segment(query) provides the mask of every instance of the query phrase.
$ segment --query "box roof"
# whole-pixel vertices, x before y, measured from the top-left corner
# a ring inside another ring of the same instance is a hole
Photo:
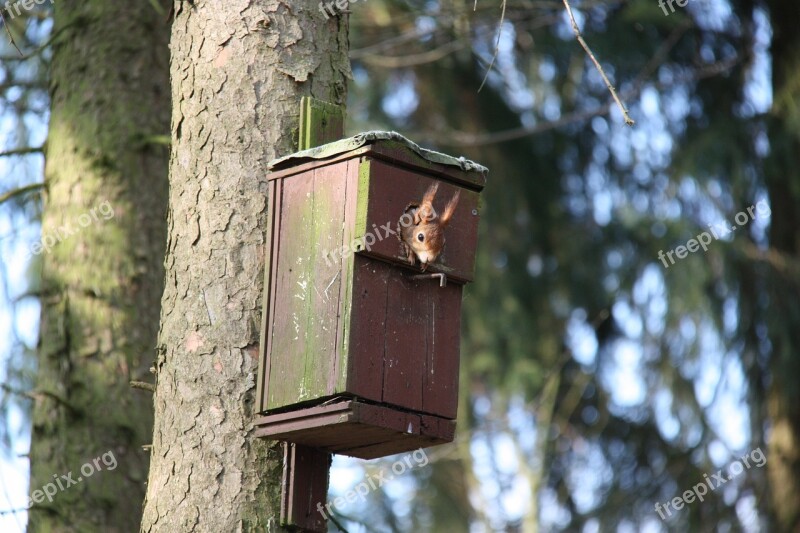
[[[484,180],[489,169],[463,157],[456,157],[423,148],[397,132],[389,131],[368,131],[354,136],[278,158],[268,163],[269,170],[274,171],[291,167],[312,160],[322,160],[345,154],[359,149],[367,145],[391,144],[394,148],[398,145],[422,159],[434,164],[457,168],[464,172],[479,174]]]

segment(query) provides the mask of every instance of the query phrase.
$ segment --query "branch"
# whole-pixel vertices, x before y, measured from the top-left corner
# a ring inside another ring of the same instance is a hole
[[[141,148],[150,145],[154,145],[171,146],[171,139],[170,135],[154,134],[146,134],[139,133],[131,135],[130,140],[131,143],[138,148]]]
[[[634,120],[630,118],[626,109],[616,92],[616,91],[606,75],[602,67],[592,52],[583,38],[576,22],[570,6],[567,0],[563,0],[567,12],[569,16],[573,31],[577,39],[599,72],[612,96],[623,115],[626,125],[631,126],[635,124]]]
[[[26,147],[13,149],[6,151],[0,153],[0,157],[14,156],[21,155],[26,155],[34,153],[43,153],[44,145],[39,147]]]
[[[374,54],[387,51],[424,38],[434,38],[449,35],[442,25],[427,29],[423,29],[411,23],[412,29],[399,35],[393,36],[373,44],[368,45],[362,48],[352,48],[348,54],[351,59],[360,59],[366,56],[380,57]],[[533,18],[546,21],[546,23],[537,25],[536,27],[550,25],[558,20],[554,17],[549,16],[545,17],[530,12],[530,6],[527,2],[524,6],[516,5],[525,11],[515,14],[511,13],[507,16],[507,20],[521,22]],[[461,16],[454,12],[441,11],[436,14],[440,19],[449,20],[456,16]],[[393,21],[398,22],[396,17]],[[513,7],[514,3],[509,5]],[[459,38],[455,40],[464,40]]]
[[[156,386],[150,383],[138,381],[130,381],[130,386],[135,389],[138,389],[150,391],[152,393],[156,393]]]
[[[791,284],[800,285],[797,280],[800,279],[800,262],[789,255],[771,246],[764,250],[760,249],[749,240],[739,246],[742,254],[749,259],[754,261],[763,262],[770,266],[782,277]]]
[[[8,35],[11,43],[17,51],[19,53],[20,57],[24,57],[24,55],[19,48],[16,43],[11,32],[4,15],[2,10],[0,10],[0,17]]]
[[[485,75],[479,87],[477,92],[480,92],[484,85],[488,79],[490,73],[495,61],[499,51],[499,46],[500,40],[502,33],[502,29],[505,18],[506,6],[506,0],[503,0],[502,3],[501,18],[498,27],[498,33],[493,54]],[[477,8],[477,0],[475,0],[474,10]]]
[[[341,533],[349,533],[339,521],[334,517],[332,513],[331,513],[329,517],[329,519],[337,526]]]
[[[19,196],[29,192],[38,190],[44,187],[44,183],[34,183],[13,190],[0,195],[0,204],[1,204],[17,196]]]
[[[45,390],[35,390],[30,393],[26,394],[30,397],[37,401],[44,397],[49,398],[56,402],[57,404],[61,405],[67,409],[74,414],[80,412],[75,407],[66,400],[55,393]]]
[[[589,118],[607,113],[613,104],[609,103],[589,110],[577,111],[564,115],[559,120],[546,122],[527,127],[521,127],[495,132],[476,134],[456,130],[442,131],[436,131],[432,133],[418,132],[414,137],[440,140],[445,138],[448,146],[480,146],[509,141],[555,129],[565,125],[585,120]],[[741,60],[737,57],[726,59],[695,71],[690,75],[675,77],[669,82],[660,82],[653,85],[657,88],[662,89],[693,80],[698,80],[714,76],[727,71]],[[622,93],[628,97],[637,95],[641,90],[640,85]]]
[[[29,392],[14,388],[4,383],[0,383],[0,389],[10,394],[12,394],[30,399],[35,399],[34,395]]]
[[[0,83],[0,88],[4,91],[11,88],[34,89],[47,90],[47,85],[45,81],[41,80],[18,80],[10,79],[1,84]]]
[[[78,413],[77,409],[67,401],[56,394],[52,392],[44,390],[39,390],[35,389],[31,391],[25,391],[13,388],[5,384],[0,384],[0,388],[6,392],[28,398],[32,400],[37,401],[44,397],[50,398],[67,409],[72,413]]]
[[[454,52],[466,47],[467,43],[457,40],[445,44],[437,48],[422,53],[399,56],[392,56],[365,54],[361,56],[363,62],[372,66],[383,68],[405,68],[424,64],[434,62]]]
[[[57,30],[52,32],[48,39],[48,40],[26,55],[22,55],[18,58],[14,57],[9,57],[3,56],[1,61],[18,60],[25,60],[40,54],[42,52],[55,41],[60,34],[71,27],[81,25],[85,25],[92,20],[85,16],[79,16],[73,20],[73,21],[62,26]],[[5,24],[5,20],[3,17],[3,21]],[[37,14],[36,16],[41,16]]]

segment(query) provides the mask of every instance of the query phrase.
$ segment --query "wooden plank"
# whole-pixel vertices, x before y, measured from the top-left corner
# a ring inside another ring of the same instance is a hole
[[[411,435],[395,436],[387,441],[371,444],[348,450],[348,455],[365,459],[371,459],[415,450],[452,442],[455,436],[456,421],[440,419],[434,421],[434,417],[423,417],[423,425],[426,429],[421,435]]]
[[[267,175],[267,181],[276,180],[295,175],[304,173],[319,167],[337,163],[343,161],[356,160],[360,159],[362,155],[372,153],[373,150],[371,145],[367,145],[351,151],[332,157],[324,159],[312,159],[293,161],[294,166],[281,166],[270,171]],[[286,165],[292,162],[285,162]]]
[[[387,267],[392,269],[388,279],[387,318],[385,334],[385,353],[383,373],[383,401],[387,403],[415,411],[421,410],[423,405],[422,400],[423,386],[427,356],[427,338],[430,319],[426,302],[429,298],[436,298],[434,291],[439,289],[438,285],[427,280],[413,281],[407,279],[400,271],[393,267]]]
[[[371,426],[351,420],[346,426],[342,425],[338,426],[336,431],[332,431],[330,426],[302,430],[302,437],[297,437],[315,443],[324,442],[326,452],[348,454],[352,450],[363,446],[367,443],[379,443],[389,439],[396,438],[397,432],[374,426]],[[292,434],[292,439],[296,438]]]
[[[388,305],[388,282],[392,266],[358,255],[353,260],[353,286],[357,288],[352,294],[352,310],[350,322],[350,369],[347,379],[346,391],[360,397],[379,402],[383,399],[383,389],[386,327],[389,310]]]
[[[364,242],[363,254],[397,264],[411,270],[397,236],[388,230],[395,231],[407,204],[419,202],[430,185],[437,181],[429,177],[373,160],[370,164],[369,176],[360,176],[358,214],[356,220],[356,237]],[[479,218],[479,193],[440,181],[433,207],[441,213],[456,191],[460,191],[460,198],[453,217],[445,231],[445,246],[441,255],[426,269],[431,272],[442,272],[455,281],[464,282],[473,281]],[[420,271],[418,261],[413,270]]]
[[[411,413],[381,405],[374,405],[352,400],[346,400],[335,404],[314,407],[280,414],[261,417],[257,420],[256,436],[289,441],[335,453],[362,458],[371,458],[413,450],[423,447],[450,442],[454,439],[455,421],[434,416]]]
[[[309,447],[320,447],[322,442],[326,444],[321,449],[327,453],[334,453],[362,459],[370,459],[442,444],[446,444],[453,441],[455,429],[455,421],[447,420],[442,422],[439,436],[430,432],[423,434],[414,434],[410,435],[395,431],[371,427],[363,424],[351,423],[311,430],[311,429],[284,435],[278,437],[290,439],[298,444]],[[350,440],[350,444],[337,444],[336,440],[341,439],[344,432]]]
[[[344,107],[316,99],[312,97],[304,96],[301,100],[301,106],[299,136],[299,151],[315,147],[338,140],[344,136],[344,120],[345,114]]]
[[[308,315],[305,350],[306,368],[305,383],[309,397],[322,397],[335,393],[337,362],[337,340],[343,264],[336,254],[345,245],[343,224],[347,182],[347,161],[337,165],[327,166],[314,170],[312,199],[314,212],[314,218],[309,245],[314,251],[311,262],[310,279],[311,289],[307,291],[307,311]]]
[[[270,201],[272,208],[269,218],[271,225],[270,230],[267,234],[270,239],[268,246],[270,250],[269,264],[269,277],[264,280],[265,293],[263,297],[262,312],[265,312],[266,324],[262,324],[260,351],[264,349],[264,356],[260,358],[264,365],[263,372],[263,384],[259,412],[268,409],[269,404],[268,400],[269,394],[275,326],[276,322],[275,315],[278,288],[277,275],[280,263],[280,244],[281,218],[283,194],[283,181],[275,181],[270,190]]]
[[[327,495],[328,480],[331,457],[329,453],[293,443],[284,443],[284,467],[282,480],[281,523],[285,526],[289,525],[300,528],[309,533],[325,533],[327,529],[326,521],[316,508],[316,503],[325,503]]]
[[[328,385],[336,393],[347,391],[349,373],[356,369],[351,360],[353,334],[351,329],[353,305],[354,269],[354,256],[348,254],[347,258],[342,256],[340,260],[340,269],[341,273],[337,330],[337,355],[332,377],[334,380]],[[358,175],[360,164],[360,160],[353,159],[346,161],[344,210],[341,246],[350,246],[354,238],[354,222],[356,214]]]
[[[427,303],[431,307],[427,314],[430,318],[430,331],[428,337],[426,372],[424,378],[423,400],[422,411],[453,419],[457,417],[458,397],[460,333],[462,286],[451,284],[445,287],[437,289]]]
[[[275,283],[276,296],[272,344],[270,348],[270,367],[267,409],[278,408],[312,398],[304,380],[308,363],[306,359],[309,316],[308,295],[313,290],[311,278],[316,251],[310,246],[314,221],[313,200],[313,180],[310,175],[283,180],[281,223],[279,238],[278,268]]]
[[[348,402],[353,400],[346,398],[338,399],[335,403],[316,406],[310,406],[284,412],[266,414],[255,418],[254,424],[260,428],[292,422],[300,417],[303,420],[311,420],[317,417],[327,417],[334,416],[329,420],[333,420],[340,415],[346,415],[350,409]],[[297,414],[302,412],[302,415]],[[261,435],[266,434],[262,432]]]
[[[276,226],[275,222],[276,214],[280,211],[276,209],[277,187],[278,181],[268,183],[268,211],[265,248],[264,246],[264,279],[262,305],[262,314],[259,347],[259,364],[256,379],[257,383],[256,398],[256,412],[261,412],[266,408],[264,399],[266,384],[266,377],[269,372],[268,341],[271,337],[271,321],[270,316],[272,300],[274,293],[271,287],[273,268],[273,248],[278,242],[274,232]]]
[[[368,219],[371,195],[371,176],[373,167],[371,160],[363,160],[359,166],[357,178],[357,191],[356,208],[354,224],[354,236],[361,240],[370,230],[368,223]],[[365,244],[362,241],[362,245],[360,249],[364,249]]]
[[[376,405],[353,401],[351,407],[355,415],[354,420],[366,425],[391,430],[400,434],[413,435],[419,435],[421,430],[421,422],[419,414],[393,409],[383,405]]]

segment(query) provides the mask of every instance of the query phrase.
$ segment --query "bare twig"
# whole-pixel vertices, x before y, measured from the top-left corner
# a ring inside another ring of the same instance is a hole
[[[20,49],[17,47],[12,38],[11,42],[20,54],[21,57],[15,58],[4,56],[0,58],[1,61],[22,60],[26,60],[40,54],[52,44],[53,44],[60,35],[71,27],[84,25],[91,20],[87,17],[79,16],[71,22],[64,25],[57,30],[53,31],[47,40],[35,49],[26,55],[21,53]],[[5,25],[5,19],[2,15],[2,11],[0,9],[0,17]],[[6,28],[10,36],[10,30],[6,24]]]
[[[146,134],[135,134],[130,137],[130,142],[137,147],[144,147],[150,145],[170,146],[171,142],[171,135],[166,135],[154,134],[150,135]]]
[[[150,383],[138,381],[130,381],[130,385],[132,388],[150,391],[151,393],[155,393],[156,389],[155,385]]]
[[[21,57],[25,56],[24,55],[19,48],[16,43],[11,32],[4,15],[2,10],[0,10],[0,19],[5,27],[9,37],[11,43],[18,52]]]
[[[576,111],[564,115],[557,120],[537,124],[533,126],[519,127],[501,131],[478,134],[455,130],[428,132],[418,132],[415,137],[424,138],[447,139],[447,145],[454,146],[480,146],[503,142],[541,133],[596,116],[602,115],[608,112],[613,104],[609,103],[589,110]],[[699,80],[714,76],[727,71],[742,59],[736,57],[718,62],[698,70],[693,74],[674,78],[669,82],[659,82],[653,85],[659,90],[692,80]],[[630,97],[637,95],[641,90],[641,84],[629,90],[623,92],[623,96]]]
[[[502,33],[503,24],[505,19],[506,5],[506,0],[502,0],[502,5],[501,18],[498,27],[498,33],[492,58],[487,68],[486,73],[479,87],[477,92],[480,92],[482,88],[485,84],[488,79],[490,73],[495,61],[499,51],[499,46],[500,40]],[[475,9],[477,6],[477,0],[476,1]]]
[[[602,67],[592,52],[583,38],[575,20],[572,10],[567,0],[563,0],[567,12],[570,19],[571,25],[576,38],[594,64],[604,81],[613,98],[623,115],[626,124],[630,126],[634,125],[635,121],[630,117],[624,105],[617,94],[615,89],[606,75]]]
[[[38,190],[44,187],[44,183],[35,183],[20,187],[13,190],[0,195],[0,204],[1,204],[15,197],[29,192]]]
[[[21,155],[26,155],[34,153],[43,153],[43,148],[45,148],[41,146],[39,147],[27,147],[12,149],[4,152],[0,152],[0,157],[16,156]]]
[[[3,383],[0,383],[0,388],[7,393],[34,400],[35,396],[31,392],[27,391],[20,390]]]
[[[644,83],[665,61],[669,53],[675,46],[680,39],[693,25],[692,20],[688,18],[676,26],[667,38],[658,48],[650,59],[637,75],[631,85],[633,91],[637,91]],[[623,91],[623,99],[626,95],[626,91]]]
[[[339,521],[331,514],[329,517],[332,522],[338,527],[341,533],[349,533]]]
[[[468,46],[467,42],[457,40],[445,44],[437,48],[422,53],[400,56],[372,55],[365,55],[362,60],[369,65],[382,68],[407,68],[437,61],[444,57]]]
[[[29,398],[35,401],[39,401],[43,398],[50,398],[58,404],[61,405],[67,409],[72,413],[77,413],[78,411],[75,407],[66,400],[55,393],[46,390],[36,389],[28,392],[22,391],[17,391],[3,387],[4,389],[21,395]]]

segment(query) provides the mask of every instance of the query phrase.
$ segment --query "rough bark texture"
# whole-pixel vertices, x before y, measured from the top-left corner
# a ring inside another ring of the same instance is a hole
[[[293,152],[301,94],[343,105],[348,74],[346,23],[336,18],[325,19],[315,2],[235,1],[178,3],[173,24],[171,69],[173,105],[168,244],[157,366],[158,386],[155,398],[155,430],[142,531],[273,531],[277,529],[281,464],[278,448],[252,436],[264,257],[264,233],[267,210],[266,163],[273,157]]]
[[[168,26],[150,3],[97,0],[63,0],[56,2],[51,87],[51,112],[45,169],[46,189],[41,241],[50,249],[42,251],[42,320],[31,451],[31,492],[34,502],[29,514],[29,531],[133,531],[139,525],[149,457],[141,446],[150,442],[152,433],[151,394],[130,389],[130,380],[146,380],[155,354],[159,303],[163,285],[163,257],[166,235],[168,149],[145,142],[148,137],[169,131]],[[42,489],[52,492],[58,488],[49,502]]]
[[[771,151],[766,164],[767,180],[772,213],[769,245],[780,253],[788,268],[772,273],[769,305],[771,354],[771,382],[766,396],[770,420],[768,462],[772,526],[775,531],[800,531],[800,334],[798,330],[800,318],[800,39],[796,27],[798,8],[796,0],[769,1],[773,31],[773,86],[774,102],[769,124]]]

